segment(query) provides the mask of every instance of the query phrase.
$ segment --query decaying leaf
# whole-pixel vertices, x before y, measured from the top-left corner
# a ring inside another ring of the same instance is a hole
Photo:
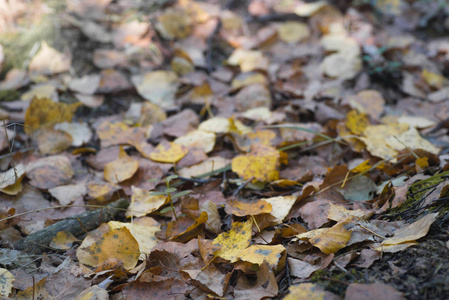
[[[253,182],[260,181],[273,181],[279,179],[280,155],[278,151],[271,147],[259,144],[254,144],[251,148],[251,152],[245,155],[236,156],[232,161],[232,170],[238,174],[246,181],[254,177]]]
[[[130,178],[135,174],[139,167],[139,163],[135,160],[128,156],[121,146],[120,148],[119,157],[115,160],[107,164],[104,169],[104,177],[108,182],[113,183],[117,183],[121,182]]]
[[[124,227],[121,228],[111,229],[96,240],[93,238],[85,239],[81,245],[77,250],[77,257],[81,263],[89,266],[96,267],[111,258],[115,258],[120,260],[123,262],[125,269],[129,270],[136,266],[140,254],[139,249],[139,244],[128,229]]]
[[[229,261],[234,262],[238,260],[239,254],[249,246],[252,233],[252,221],[251,219],[245,222],[236,222],[232,223],[232,229],[228,232],[221,233],[218,237],[213,240],[213,244],[221,248],[215,254],[218,256]]]

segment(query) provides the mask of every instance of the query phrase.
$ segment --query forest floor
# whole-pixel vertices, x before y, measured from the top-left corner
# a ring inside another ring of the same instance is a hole
[[[0,136],[0,299],[140,299],[225,299],[449,299],[449,58],[449,5],[444,1],[415,0],[291,1],[257,0],[234,1],[166,0],[136,1],[119,0],[13,1],[0,0],[0,119],[4,121]]]

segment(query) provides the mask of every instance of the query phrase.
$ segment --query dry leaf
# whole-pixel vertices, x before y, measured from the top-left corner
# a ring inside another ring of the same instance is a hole
[[[251,152],[245,155],[236,156],[232,161],[232,171],[235,172],[245,180],[248,180],[254,177],[253,182],[260,181],[262,182],[278,180],[279,179],[280,153],[274,148],[259,144],[253,144],[251,148]]]
[[[220,250],[215,253],[218,256],[224,259],[228,260],[232,263],[237,261],[239,254],[249,246],[251,238],[252,232],[252,221],[251,219],[245,222],[233,222],[232,225],[231,230],[228,232],[221,233],[218,237],[213,240],[213,244],[220,247]]]
[[[167,163],[175,163],[184,157],[188,153],[188,149],[181,145],[172,142],[162,141],[154,150],[154,151],[150,153],[149,158],[154,161],[158,162]]]
[[[139,167],[138,161],[133,159],[126,154],[122,147],[120,147],[119,157],[115,160],[107,164],[104,169],[104,177],[108,182],[113,183],[119,183],[126,180],[131,178],[137,171]]]

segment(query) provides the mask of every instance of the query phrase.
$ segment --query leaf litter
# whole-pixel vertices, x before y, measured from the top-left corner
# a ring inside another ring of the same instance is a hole
[[[152,297],[156,299],[263,299],[342,299],[380,298],[385,299],[444,299],[449,293],[447,285],[449,224],[446,214],[448,206],[448,58],[447,36],[449,16],[436,2],[391,0],[370,3],[319,1],[232,1],[225,3],[191,0],[144,2],[85,0],[48,11],[13,7],[23,2],[7,3],[0,16],[0,47],[0,117],[4,123],[0,137],[0,235],[6,260],[0,260],[0,295],[17,299],[70,297],[75,299]],[[61,40],[35,38],[24,58],[12,51],[9,36],[23,36],[19,11],[31,14],[27,21],[39,31],[47,18],[56,20]],[[84,233],[73,234],[57,226],[76,216]],[[44,250],[32,268],[19,256],[34,255],[37,248]],[[34,234],[42,234],[46,238],[33,242]],[[118,208],[111,216],[106,212]]]

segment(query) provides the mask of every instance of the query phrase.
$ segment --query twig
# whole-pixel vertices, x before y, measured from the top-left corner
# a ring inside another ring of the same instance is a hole
[[[232,195],[233,196],[235,197],[248,183],[254,179],[254,176],[252,177],[247,180],[241,185],[240,185]]]
[[[90,231],[100,226],[102,222],[111,220],[119,211],[127,208],[129,204],[126,199],[122,198],[109,204],[101,209],[90,211],[68,218],[29,235],[26,237],[20,240],[15,244],[15,248],[19,250],[23,250],[30,253],[39,254],[50,248],[48,246],[53,238],[58,232],[63,231],[69,232],[75,236],[80,236],[86,232],[84,231]]]

